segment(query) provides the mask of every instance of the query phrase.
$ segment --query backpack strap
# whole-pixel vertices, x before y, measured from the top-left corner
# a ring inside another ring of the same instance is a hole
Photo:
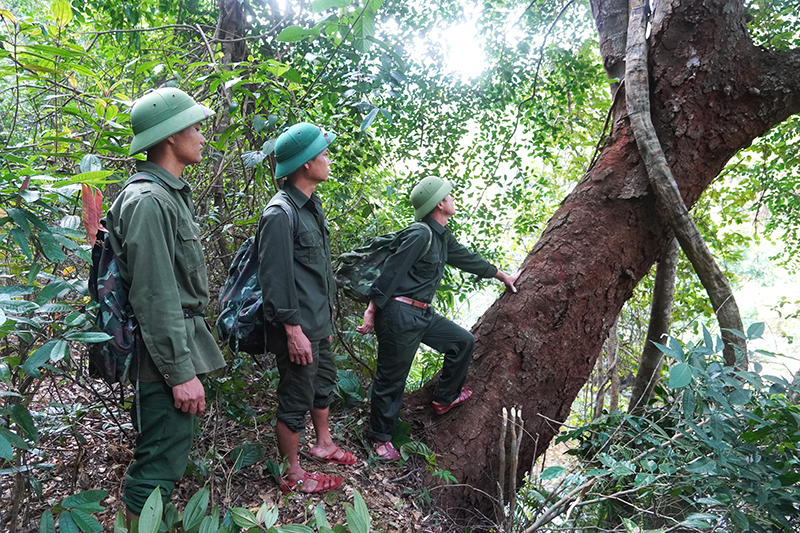
[[[415,222],[411,225],[407,227],[410,228],[418,225],[423,227],[427,230],[428,234],[428,238],[426,246],[424,249],[415,261],[416,262],[427,254],[430,249],[432,242],[432,229],[426,224],[422,222]]]
[[[281,194],[281,190],[273,196],[264,209],[264,212],[271,207],[278,207],[284,211],[289,220],[290,231],[294,234],[295,227],[294,214],[294,210],[289,201]]]

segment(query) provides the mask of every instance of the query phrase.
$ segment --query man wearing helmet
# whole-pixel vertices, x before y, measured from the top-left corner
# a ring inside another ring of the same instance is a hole
[[[164,87],[147,94],[135,102],[131,112],[131,122],[134,135],[130,150],[131,155],[147,151],[147,161],[136,161],[137,173],[117,197],[107,215],[108,237],[118,260],[121,276],[128,286],[130,304],[138,323],[137,346],[130,368],[130,378],[136,387],[136,398],[130,414],[139,432],[132,464],[128,470],[124,497],[128,519],[137,519],[148,496],[158,486],[165,503],[185,470],[194,434],[196,417],[205,410],[205,394],[201,380],[205,374],[225,366],[224,360],[205,322],[204,314],[209,301],[208,282],[199,228],[195,221],[191,187],[180,175],[186,167],[200,162],[205,139],[200,130],[200,122],[213,115],[211,110],[198,104],[182,90]]]
[[[363,324],[356,329],[364,335],[375,329],[378,339],[378,357],[376,374],[372,387],[370,421],[367,432],[377,454],[386,459],[398,460],[401,456],[390,441],[400,412],[406,380],[419,344],[423,343],[444,354],[443,367],[432,405],[435,413],[440,415],[465,402],[472,396],[472,389],[463,386],[474,347],[474,339],[470,332],[435,312],[431,304],[447,264],[484,278],[495,277],[514,293],[519,272],[511,277],[458,243],[446,225],[449,218],[455,214],[455,204],[450,193],[454,185],[437,177],[427,177],[413,188],[411,195],[416,220],[423,223],[409,226],[402,234],[396,251],[388,258],[370,290],[370,303],[364,314]]]
[[[299,438],[309,411],[317,440],[308,455],[316,461],[348,466],[357,462],[353,455],[340,449],[333,441],[329,430],[328,415],[337,377],[330,341],[334,330],[333,321],[335,286],[332,270],[329,235],[320,199],[314,193],[317,186],[328,179],[330,162],[326,150],[336,136],[308,123],[299,123],[286,130],[276,141],[276,178],[286,178],[286,183],[270,202],[260,218],[256,238],[259,260],[258,278],[262,290],[267,334],[267,347],[275,356],[280,375],[276,429],[279,452],[288,463],[288,468],[278,480],[282,492],[322,493],[339,487],[343,481],[340,476],[310,473],[303,469],[298,460]]]

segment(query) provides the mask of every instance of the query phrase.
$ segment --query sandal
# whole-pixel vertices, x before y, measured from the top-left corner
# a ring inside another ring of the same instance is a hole
[[[304,476],[300,479],[294,482],[290,482],[282,477],[277,480],[281,491],[285,496],[292,492],[299,492],[302,494],[307,494],[324,493],[336,489],[341,486],[344,480],[338,476],[305,472]],[[313,490],[308,491],[298,490],[309,480],[313,480],[318,483]]]
[[[442,415],[446,413],[451,409],[464,403],[470,399],[473,394],[473,390],[467,387],[463,387],[459,396],[453,401],[449,403],[440,403],[433,400],[432,405],[433,409],[436,415]]]
[[[343,465],[347,466],[355,464],[357,462],[357,458],[352,454],[337,447],[333,452],[326,456],[320,456],[314,455],[309,452],[309,457],[314,461],[321,463],[329,463]],[[341,453],[340,457],[335,457],[340,451]]]
[[[397,449],[393,445],[391,441],[383,442],[377,441],[373,441],[373,448],[376,454],[380,457],[387,460],[401,460],[401,455]],[[383,447],[383,451],[381,452],[381,447]]]

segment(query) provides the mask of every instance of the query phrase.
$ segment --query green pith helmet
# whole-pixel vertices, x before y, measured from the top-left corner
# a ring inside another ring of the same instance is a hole
[[[276,178],[284,178],[324,151],[336,138],[336,134],[323,132],[317,126],[304,122],[293,125],[281,134],[277,140],[275,148],[276,168]]]
[[[175,88],[160,88],[145,95],[137,100],[133,105],[130,116],[131,123],[134,134],[129,153],[135,155],[157,144],[167,138],[214,115],[213,111],[197,103],[187,93]]]
[[[415,186],[410,195],[411,201],[415,211],[415,220],[419,221],[431,212],[436,206],[440,202],[448,195],[455,185],[449,181],[445,181],[438,177],[426,177]]]

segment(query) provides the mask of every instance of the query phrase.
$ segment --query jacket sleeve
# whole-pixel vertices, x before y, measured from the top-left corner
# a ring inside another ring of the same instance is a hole
[[[170,387],[189,381],[196,376],[189,348],[175,269],[175,258],[179,220],[177,212],[155,194],[144,191],[135,201],[127,203],[122,218],[126,223],[122,240],[130,281],[129,298],[148,352],[163,378]]]
[[[259,223],[257,239],[259,263],[258,280],[262,290],[265,318],[268,322],[300,325],[300,309],[294,273],[294,246],[292,229],[287,213],[277,206],[273,206],[266,209]]]
[[[451,232],[447,230],[446,243],[448,249],[447,264],[459,269],[470,273],[482,278],[490,278],[495,276],[498,270],[497,267],[487,261],[478,254],[471,251],[457,241]]]
[[[410,228],[402,238],[396,251],[386,259],[380,274],[373,283],[370,292],[370,298],[379,308],[383,309],[394,294],[401,279],[408,274],[409,270],[419,258],[428,243],[430,229],[418,227]]]

